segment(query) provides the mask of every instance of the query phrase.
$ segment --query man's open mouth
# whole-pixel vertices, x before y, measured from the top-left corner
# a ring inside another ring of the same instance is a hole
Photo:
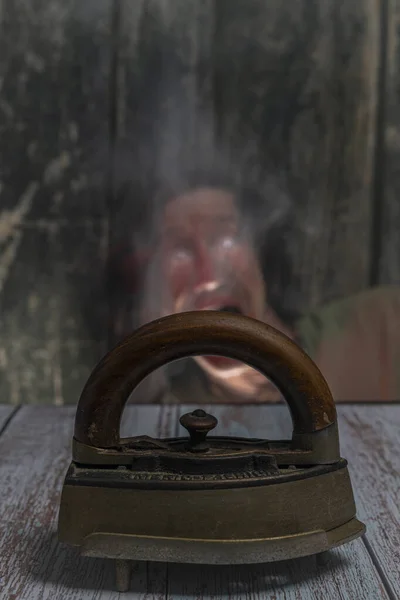
[[[247,311],[245,310],[244,303],[237,299],[227,298],[226,297],[214,296],[216,297],[208,296],[198,298],[194,303],[194,310],[212,310],[232,313],[236,314],[245,315]]]
[[[202,310],[219,311],[234,314],[252,316],[248,308],[249,302],[243,293],[232,294],[230,289],[227,293],[221,289],[204,290],[194,298],[184,298],[179,301],[176,306],[177,310]],[[236,368],[242,364],[237,360],[221,356],[200,356],[195,358],[203,367],[207,367],[211,368],[215,371],[226,371]]]
[[[229,305],[224,305],[218,308],[217,310],[224,312],[226,312],[238,314],[243,314],[243,312],[240,307],[227,304]]]
[[[219,299],[215,298],[213,302],[204,302],[204,304],[196,303],[196,310],[212,310],[241,315],[245,315],[246,313],[242,306],[237,302],[230,299]],[[222,370],[234,368],[242,364],[236,360],[227,357],[219,356],[203,356],[202,359],[215,369]]]

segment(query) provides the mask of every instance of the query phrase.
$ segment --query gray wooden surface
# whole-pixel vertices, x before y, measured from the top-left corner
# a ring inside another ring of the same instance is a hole
[[[211,598],[287,600],[333,598],[356,600],[386,599],[393,600],[400,596],[398,540],[400,532],[398,511],[399,499],[399,450],[400,406],[358,406],[339,406],[342,455],[349,458],[359,517],[367,523],[367,536],[330,553],[328,560],[322,565],[312,558],[251,567],[211,567],[137,563],[135,567],[131,592],[120,596],[113,591],[113,569],[109,561],[79,557],[76,550],[57,544],[56,527],[59,496],[65,472],[69,461],[74,412],[74,408],[22,407],[9,421],[0,437],[0,501],[1,511],[0,546],[0,597],[5,600],[90,600],[121,598],[143,599],[188,598]],[[241,435],[287,436],[291,428],[286,407],[213,407],[213,411],[220,420],[220,432]],[[176,420],[188,407],[164,406],[129,406],[125,412],[122,429],[124,435],[140,433],[165,436],[183,433]],[[7,409],[0,409],[0,416],[9,414]]]
[[[368,524],[367,547],[381,567],[384,578],[391,583],[394,598],[400,598],[400,547],[399,543],[400,533],[399,529],[400,519],[400,453],[399,449],[400,433],[400,405],[394,406],[372,406],[360,411],[355,407],[348,406],[344,409],[339,409],[341,416],[340,426],[342,454],[349,459],[353,484],[360,515]]]
[[[15,412],[19,410],[19,407],[15,407],[11,405],[0,405],[0,431],[2,431],[4,427],[5,428]]]

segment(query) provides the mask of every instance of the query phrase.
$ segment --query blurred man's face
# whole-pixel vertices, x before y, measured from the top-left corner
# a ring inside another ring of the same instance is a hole
[[[164,214],[161,238],[162,262],[167,295],[172,303],[173,312],[199,309],[231,310],[258,318],[262,317],[265,303],[263,282],[254,251],[246,238],[246,232],[242,231],[240,219],[232,194],[224,191],[204,188],[196,190],[178,197],[167,204]]]
[[[158,258],[161,269],[159,284],[163,315],[190,310],[222,310],[236,312],[261,319],[264,314],[266,300],[263,280],[255,253],[253,249],[236,206],[234,198],[229,192],[211,188],[201,188],[182,195],[168,202],[161,223],[159,254]],[[214,366],[228,364],[224,360],[212,359]]]

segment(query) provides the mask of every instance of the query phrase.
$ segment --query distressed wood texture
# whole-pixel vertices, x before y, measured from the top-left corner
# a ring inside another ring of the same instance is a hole
[[[368,0],[361,2],[339,2],[335,0],[245,1],[216,1],[218,20],[216,83],[217,112],[222,135],[245,147],[252,140],[257,139],[258,148],[254,158],[258,164],[261,178],[270,165],[285,173],[288,183],[295,229],[289,234],[292,258],[299,278],[298,294],[293,294],[293,305],[306,310],[323,301],[352,293],[367,287],[369,274],[370,174],[373,160],[376,98],[379,18],[379,2]],[[290,284],[286,293],[290,296]]]
[[[107,215],[104,168],[100,166],[108,147],[108,87],[110,55],[110,29],[112,0],[35,0],[2,0],[0,4],[0,151],[1,161],[0,192],[0,392],[2,401],[13,403],[55,403],[74,402],[89,372],[104,351],[107,331],[107,300],[105,290],[105,263],[107,256]]]
[[[0,568],[0,597],[5,600],[48,600],[90,599],[102,600],[121,597],[111,591],[115,589],[113,563],[109,561],[81,558],[76,550],[58,544],[56,537],[56,524],[62,483],[70,460],[74,413],[73,407],[58,408],[50,407],[24,407],[16,416],[0,439],[0,500],[2,523],[7,525],[0,528],[1,563]],[[169,408],[148,407],[144,410],[131,407],[124,414],[123,431],[131,435],[142,434],[167,436],[171,434]],[[166,567],[162,564],[149,565],[136,563],[133,574],[133,593],[126,598],[164,598]]]
[[[400,405],[393,406],[368,406],[357,408],[353,406],[339,407],[341,442],[342,453],[349,461],[354,490],[360,516],[368,524],[366,538],[372,552],[379,563],[392,592],[392,598],[400,598],[400,549],[399,545],[400,531],[400,452],[399,448],[400,432]]]
[[[110,244],[112,249],[126,243],[138,247],[148,240],[148,226],[152,218],[158,211],[157,192],[179,180],[181,164],[197,151],[204,159],[204,152],[209,153],[213,142],[213,130],[212,89],[213,72],[212,68],[214,0],[195,1],[191,0],[139,0],[135,2],[120,0],[118,74],[116,81],[116,167],[114,177],[114,197],[110,212]],[[140,292],[129,298],[123,286],[116,285],[112,292],[112,313],[114,338],[119,339],[136,325],[135,314],[141,299]]]
[[[399,234],[400,224],[400,83],[400,0],[384,0],[387,6],[388,13],[386,19],[388,24],[385,63],[386,70],[383,82],[384,86],[383,141],[383,146],[380,152],[380,175],[379,182],[381,186],[378,192],[377,203],[377,230],[378,242],[376,250],[377,272],[380,283],[400,283],[400,238]]]
[[[212,567],[137,563],[134,570],[131,591],[123,596],[128,599],[201,598],[241,598],[246,597],[275,600],[338,598],[345,600],[393,599],[399,597],[398,564],[398,449],[399,407],[395,406],[343,406],[339,407],[342,453],[349,458],[360,518],[367,522],[367,544],[360,539],[330,553],[324,562],[317,562],[313,557],[273,564],[248,567]],[[95,600],[119,598],[114,591],[113,568],[109,561],[79,557],[77,550],[57,545],[55,534],[59,497],[64,475],[69,461],[74,412],[73,408],[23,407],[13,418],[0,439],[0,497],[4,527],[0,531],[0,596],[6,600],[49,600],[56,597],[62,600]],[[243,436],[285,437],[290,434],[290,418],[285,406],[258,407],[214,406],[211,411],[219,418],[219,432]],[[167,436],[184,433],[178,424],[179,415],[194,407],[148,406],[129,406],[124,413],[122,431],[124,435],[145,434]]]
[[[227,569],[224,574],[215,569],[208,572],[208,568],[170,569],[169,578],[172,595],[193,597],[202,588],[204,598],[222,597],[222,592],[229,589],[232,596],[245,590],[256,598],[340,598],[371,598],[388,597],[392,599],[400,597],[399,556],[398,540],[400,533],[399,511],[400,481],[399,473],[400,455],[398,444],[400,425],[400,406],[338,406],[341,454],[348,459],[357,504],[358,516],[367,526],[366,540],[357,540],[331,553],[326,572],[309,559],[304,559],[304,565],[289,561],[284,567],[273,565],[255,569],[251,577],[242,580],[241,586],[237,587],[237,577],[241,578],[237,569]],[[219,419],[218,434],[261,437],[276,439],[288,438],[291,434],[291,420],[286,406],[234,407],[210,406],[205,408]],[[375,577],[373,563],[379,563],[379,570],[383,573],[384,583],[378,583]],[[179,414],[192,410],[193,406],[184,406],[179,409]],[[266,582],[271,586],[270,596],[264,595]],[[372,579],[365,581],[364,567]],[[180,426],[175,433],[181,435],[185,432]],[[302,584],[299,592],[299,578]]]
[[[161,182],[179,179],[186,167],[209,161],[215,151],[216,162],[230,160],[235,174],[260,190],[268,189],[269,174],[281,177],[288,189],[287,202],[265,195],[265,217],[259,221],[264,239],[273,230],[272,215],[288,218],[277,244],[289,254],[294,273],[279,273],[285,280],[281,301],[288,313],[305,311],[332,298],[350,294],[368,286],[371,266],[371,176],[374,151],[380,20],[382,0],[338,2],[334,0],[135,0],[34,0],[0,0],[0,400],[11,403],[74,403],[87,377],[109,343],[134,326],[132,298],[108,277],[108,250],[133,237],[137,243],[148,234],[143,227],[147,214],[159,209],[153,198]],[[389,211],[384,213],[391,232],[382,256],[382,280],[397,281],[396,183],[387,186]],[[391,0],[393,19],[389,57],[392,74],[387,144],[394,144],[396,127],[396,2]],[[393,178],[395,183],[396,154],[390,151]]]
[[[139,225],[138,216],[159,207],[151,203],[152,194],[161,181],[182,177],[187,167],[205,163],[214,150],[217,161],[231,160],[235,175],[260,190],[268,189],[269,174],[280,177],[288,188],[288,199],[265,196],[265,213],[260,221],[264,238],[273,228],[273,217],[288,218],[279,240],[279,252],[285,247],[293,265],[293,278],[282,272],[288,281],[281,300],[288,311],[301,313],[325,301],[368,288],[370,263],[371,176],[374,151],[380,16],[380,0],[341,2],[334,0],[209,0],[201,3],[194,0],[157,0],[133,2],[122,0],[117,97],[119,168],[116,173],[116,201],[112,209],[111,235],[114,245]],[[117,310],[114,328],[118,337],[123,319]],[[131,309],[120,298],[121,312]]]

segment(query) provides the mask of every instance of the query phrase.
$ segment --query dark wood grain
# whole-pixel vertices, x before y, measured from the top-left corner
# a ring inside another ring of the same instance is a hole
[[[35,600],[41,598],[92,600],[116,598],[113,565],[111,561],[82,558],[75,549],[59,545],[56,538],[56,526],[61,488],[68,464],[71,458],[71,446],[74,412],[73,408],[35,407],[24,407],[13,420],[5,433],[0,438],[0,450],[2,458],[0,466],[0,501],[3,526],[0,530],[1,565],[0,570],[0,596],[6,600]],[[171,436],[170,413],[168,406],[164,411],[159,407],[147,407],[144,411],[131,406],[124,416],[123,431],[132,435],[141,434]],[[131,594],[126,598],[164,598],[165,590],[166,569],[164,565],[148,565],[138,562],[134,568]]]
[[[160,209],[154,202],[154,190],[173,173],[178,177],[189,165],[205,164],[204,156],[216,151],[217,159],[232,161],[232,171],[264,194],[265,206],[257,233],[262,239],[273,234],[273,219],[279,215],[283,223],[276,254],[286,249],[293,267],[293,274],[281,273],[286,283],[281,295],[281,303],[287,311],[302,313],[325,301],[368,288],[370,261],[371,177],[374,153],[378,58],[379,54],[379,2],[372,0],[344,2],[333,0],[267,0],[222,0],[199,3],[154,0],[148,3],[123,1],[121,5],[120,79],[117,89],[119,169],[116,179],[118,198],[113,210],[112,239],[114,244],[132,235],[140,238],[141,227],[138,215]],[[118,299],[114,327],[117,336],[132,323],[132,307],[123,295]],[[271,177],[283,182],[287,192],[272,196],[268,190]]]
[[[380,169],[376,201],[377,222],[375,229],[376,243],[373,249],[375,255],[377,278],[380,283],[400,284],[400,238],[398,233],[400,226],[400,161],[400,77],[399,73],[400,63],[400,0],[383,0],[387,6],[386,18],[387,22],[386,32],[387,38],[384,60],[385,78],[382,82],[384,87],[382,123],[383,133],[383,143],[378,157]]]
[[[212,149],[214,136],[212,82],[213,78],[212,59],[213,54],[214,0],[165,0],[138,1],[121,0],[119,19],[118,72],[116,83],[116,153],[114,179],[114,196],[110,211],[110,246],[116,252],[115,269],[118,273],[118,250],[121,245],[129,250],[140,251],[142,243],[148,241],[149,224],[160,207],[156,197],[160,188],[179,178],[182,163],[199,152],[202,157]],[[124,280],[120,286],[117,275],[111,294],[113,323],[111,327],[115,341],[128,333],[138,324],[137,311],[141,298],[136,292],[133,296],[127,294]],[[135,279],[135,273],[128,274]],[[139,286],[143,283],[139,277]]]
[[[282,173],[287,181],[290,201],[289,214],[295,225],[287,231],[289,249],[294,265],[294,276],[282,298],[288,309],[306,311],[324,301],[347,295],[368,287],[370,249],[369,228],[371,213],[370,187],[374,145],[377,74],[379,11],[377,2],[351,2],[292,0],[284,3],[277,1],[247,3],[241,0],[231,3],[226,1],[216,3],[221,31],[217,42],[220,53],[218,73],[218,114],[221,120],[221,135],[245,148],[247,140],[258,140],[254,159],[258,166],[260,186],[270,166]]]
[[[231,161],[233,172],[263,194],[266,203],[256,232],[262,240],[277,238],[277,254],[286,251],[294,273],[275,269],[283,279],[278,302],[286,312],[304,312],[324,301],[366,288],[371,266],[371,176],[374,151],[380,16],[381,0],[338,2],[331,0],[246,1],[144,0],[66,0],[3,0],[0,18],[0,74],[2,83],[0,105],[0,394],[9,403],[74,403],[90,371],[110,342],[134,328],[137,299],[119,286],[119,279],[107,279],[108,245],[113,252],[121,242],[136,246],[148,235],[146,218],[159,210],[155,192],[167,181],[182,178],[185,169],[216,157],[216,162]],[[396,126],[396,1],[391,0],[390,83],[386,142],[391,182],[396,180],[395,130]],[[383,249],[380,281],[397,281],[396,183],[388,185],[384,227],[389,233]],[[270,194],[270,178],[281,180],[288,193]],[[271,215],[280,215],[283,229],[276,234]]]
[[[0,71],[2,83],[0,106],[0,145],[1,167],[0,203],[0,388],[2,398],[9,403],[53,403],[74,402],[89,372],[104,351],[107,332],[107,301],[105,286],[108,216],[104,189],[108,143],[108,85],[110,66],[110,30],[112,1],[45,0],[4,0],[0,13]]]

